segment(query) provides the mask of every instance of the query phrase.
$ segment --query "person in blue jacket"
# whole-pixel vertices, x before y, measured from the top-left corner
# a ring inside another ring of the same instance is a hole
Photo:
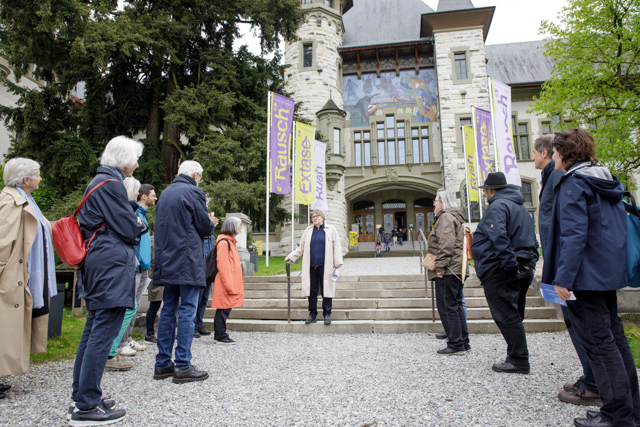
[[[194,333],[194,338],[199,338],[202,336],[209,336],[212,332],[204,328],[204,314],[206,309],[206,305],[211,294],[213,282],[207,283],[206,287],[201,289],[199,295],[198,304],[194,321],[195,326]],[[215,245],[215,236],[212,235],[204,240],[204,253],[205,259],[210,251],[212,250]]]
[[[194,334],[194,322],[200,289],[206,287],[205,261],[203,240],[211,235],[217,223],[215,216],[207,212],[206,199],[204,192],[198,186],[202,178],[203,169],[199,163],[194,161],[185,161],[180,165],[177,176],[171,185],[162,192],[157,205],[154,237],[155,249],[155,260],[153,278],[155,284],[164,286],[163,307],[158,327],[157,342],[158,352],[155,365],[154,378],[161,379],[173,376],[173,383],[180,383],[204,380],[208,378],[208,372],[196,369],[191,363],[191,346]],[[172,359],[173,347],[176,340],[175,357],[175,365]],[[176,334],[176,313],[179,317]]]
[[[524,197],[518,187],[507,184],[505,175],[501,172],[489,173],[482,188],[489,205],[474,234],[471,248],[477,275],[481,282],[493,319],[500,330],[507,344],[507,357],[504,363],[497,363],[491,368],[497,372],[526,374],[530,372],[529,356],[524,327],[522,323],[525,316],[526,294],[533,279],[535,266],[539,258],[538,245],[533,220],[524,205]]]
[[[549,250],[546,254],[542,282],[553,285],[559,297],[566,301],[570,319],[578,338],[586,350],[602,403],[601,412],[587,411],[587,417],[574,419],[575,426],[603,426],[632,427],[640,423],[640,402],[638,378],[633,356],[624,333],[623,325],[618,316],[616,290],[627,286],[626,257],[626,220],[622,199],[624,190],[620,181],[605,167],[598,165],[595,155],[595,143],[590,133],[581,129],[570,129],[555,136],[553,158],[557,169],[567,172],[556,186],[549,237]]]
[[[551,217],[554,198],[554,189],[564,174],[564,170],[555,169],[555,163],[552,158],[554,151],[553,147],[554,135],[544,135],[535,140],[533,150],[533,159],[536,169],[542,170],[541,179],[541,186],[539,198],[538,223],[541,244],[544,258],[546,259],[549,248],[549,229],[551,222]],[[558,399],[564,402],[583,405],[601,405],[595,378],[590,366],[587,353],[584,347],[577,338],[566,307],[562,306],[562,312],[566,327],[583,369],[583,374],[578,380],[565,383],[562,390],[558,393]]]
[[[113,342],[120,330],[126,309],[133,309],[135,305],[135,254],[132,246],[139,244],[140,236],[146,229],[131,208],[122,182],[126,176],[130,176],[138,166],[137,162],[144,148],[140,142],[119,135],[108,142],[102,155],[97,173],[85,190],[85,195],[102,181],[109,180],[91,194],[79,213],[78,219],[85,241],[91,241],[86,257],[77,277],[81,284],[80,297],[84,298],[88,312],[85,326],[77,351],[74,367],[71,399],[77,403],[72,410],[70,425],[93,425],[117,422],[127,414],[123,409],[113,409],[116,403],[112,400],[103,400],[100,385],[108,355]]]

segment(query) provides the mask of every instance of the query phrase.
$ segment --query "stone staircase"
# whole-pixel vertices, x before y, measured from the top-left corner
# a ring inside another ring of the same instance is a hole
[[[333,301],[332,324],[326,327],[322,321],[321,297],[318,302],[319,314],[317,324],[305,325],[304,321],[308,315],[306,298],[301,297],[300,278],[291,288],[291,323],[287,323],[287,277],[245,277],[244,307],[233,309],[227,323],[227,329],[234,331],[316,333],[398,333],[439,332],[444,330],[435,309],[435,323],[432,317],[431,281],[425,295],[425,280],[423,275],[397,276],[378,276],[341,276],[337,285],[336,296]],[[528,294],[525,324],[526,332],[551,332],[563,330],[565,326],[558,306],[544,301],[540,295],[538,282],[534,280]],[[500,333],[493,321],[480,282],[472,275],[465,284],[465,297],[468,313],[469,333]],[[205,324],[212,329],[215,310],[208,308],[205,314]]]

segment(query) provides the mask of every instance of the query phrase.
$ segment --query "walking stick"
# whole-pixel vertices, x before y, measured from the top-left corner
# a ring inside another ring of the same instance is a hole
[[[288,310],[288,323],[292,322],[291,321],[291,309],[290,298],[291,290],[290,292],[291,287],[290,278],[290,262],[288,261],[284,263],[286,264],[287,282],[288,286],[287,287]]]

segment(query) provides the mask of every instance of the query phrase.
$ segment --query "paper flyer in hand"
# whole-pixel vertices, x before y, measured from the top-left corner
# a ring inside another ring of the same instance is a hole
[[[542,283],[540,283],[542,295],[544,300],[547,301],[564,306],[567,306],[566,301],[560,298],[557,294],[555,290],[554,286]],[[575,300],[576,298],[573,292],[571,290],[569,300]]]

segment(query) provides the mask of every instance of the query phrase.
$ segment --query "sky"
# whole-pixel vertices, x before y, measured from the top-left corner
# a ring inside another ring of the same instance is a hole
[[[491,25],[486,43],[490,45],[496,44],[520,42],[525,41],[542,40],[545,36],[537,34],[543,20],[558,22],[558,14],[567,3],[565,0],[471,0],[475,7],[497,6]],[[248,44],[254,54],[260,54],[259,44],[251,34],[246,33],[244,37],[234,44],[238,47],[243,44]],[[437,10],[438,0],[422,0],[433,9]]]
[[[495,12],[486,42],[488,45],[538,40],[542,40],[545,35],[538,35],[538,31],[543,20],[559,22],[558,14],[567,4],[567,0],[471,0],[475,7],[483,7],[496,6]],[[422,0],[433,9],[437,11],[438,0]]]

